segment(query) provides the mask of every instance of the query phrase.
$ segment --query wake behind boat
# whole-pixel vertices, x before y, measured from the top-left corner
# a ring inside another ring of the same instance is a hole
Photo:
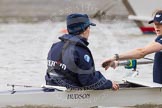
[[[161,89],[162,85],[160,84],[148,82],[146,84],[144,81],[136,79],[137,78],[130,79],[130,78],[124,81],[126,82],[120,85],[121,87],[118,91],[114,91],[110,89],[102,90],[68,90],[64,91],[46,92],[41,88],[26,88],[22,90],[18,90],[14,89],[14,94],[12,90],[12,88],[8,91],[1,91],[0,94],[0,105],[3,106],[12,105],[12,106],[33,105],[48,105],[64,107],[68,107],[87,108],[95,106],[115,107],[128,106],[132,106],[146,104],[157,104],[157,105],[162,103],[162,91]]]

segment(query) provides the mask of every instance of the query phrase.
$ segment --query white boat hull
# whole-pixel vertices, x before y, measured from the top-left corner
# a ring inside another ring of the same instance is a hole
[[[153,88],[143,87],[140,87],[136,88],[123,88],[117,91],[107,90],[97,90],[77,91],[73,91],[75,90],[62,92],[61,91],[51,92],[44,92],[41,90],[40,89],[35,91],[31,90],[29,90],[23,91],[23,90],[15,92],[14,94],[11,94],[11,92],[7,92],[3,93],[0,94],[0,105],[3,106],[11,105],[14,106],[19,106],[28,104],[29,105],[50,105],[64,107],[77,107],[86,108],[96,106],[114,107],[123,106],[132,106],[144,104],[161,104],[162,102],[162,89],[158,87]]]

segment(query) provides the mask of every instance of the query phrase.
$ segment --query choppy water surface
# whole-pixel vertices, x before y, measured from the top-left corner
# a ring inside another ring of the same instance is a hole
[[[55,22],[45,21],[47,22],[35,23],[34,24],[28,23],[0,23],[0,38],[1,42],[0,47],[0,89],[5,89],[7,83],[11,84],[34,85],[40,85],[45,83],[44,77],[46,70],[46,59],[48,51],[52,44],[54,42],[58,41],[58,37],[64,34],[60,31],[66,27],[64,22]],[[124,21],[117,21],[104,23],[100,23],[97,21],[93,21],[98,25],[95,27],[91,27],[91,35],[89,39],[90,44],[89,46],[92,51],[95,60],[96,66],[96,70],[102,71],[105,76],[110,79],[117,81],[121,81],[128,73],[128,71],[122,67],[120,67],[116,70],[110,69],[108,71],[104,71],[101,67],[102,61],[116,53],[118,53],[138,47],[141,47],[151,41],[156,37],[152,35],[142,35],[139,30],[133,22]],[[146,78],[147,79],[152,80],[152,65],[143,65],[138,67],[140,73],[138,77]],[[147,57],[153,58],[153,54]]]

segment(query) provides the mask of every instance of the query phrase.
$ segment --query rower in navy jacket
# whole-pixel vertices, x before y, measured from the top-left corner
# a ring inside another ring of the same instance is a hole
[[[97,89],[95,90],[104,89],[109,89],[111,88],[115,90],[119,89],[119,85],[114,82],[111,81],[106,79],[100,72],[95,70],[95,66],[94,62],[93,57],[89,48],[87,47],[89,43],[87,41],[89,36],[90,30],[90,26],[96,26],[96,24],[90,22],[89,17],[85,14],[70,14],[67,18],[67,26],[68,34],[65,34],[58,39],[62,40],[58,42],[53,44],[48,54],[48,66],[47,73],[45,77],[47,86],[48,85],[63,86],[68,88],[77,89]]]

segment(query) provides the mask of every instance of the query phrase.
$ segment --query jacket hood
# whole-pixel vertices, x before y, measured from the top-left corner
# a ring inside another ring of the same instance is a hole
[[[88,46],[89,43],[86,41],[88,40],[78,35],[75,35],[65,34],[62,36],[58,38],[62,41],[68,41],[68,40],[72,42],[74,42],[74,44],[81,45]]]

